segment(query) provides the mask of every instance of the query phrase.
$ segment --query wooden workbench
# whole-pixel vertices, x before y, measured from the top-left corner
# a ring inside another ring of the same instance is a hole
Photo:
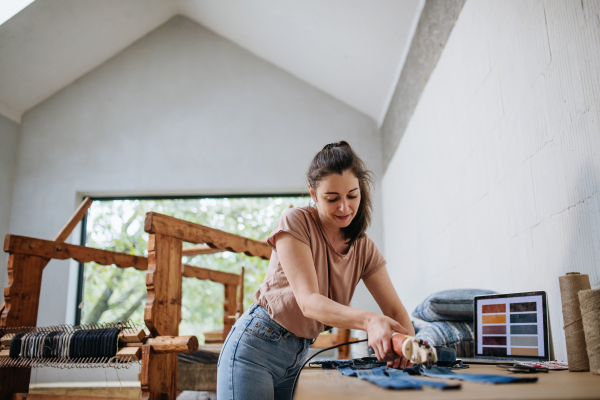
[[[343,376],[336,370],[305,369],[301,374],[294,400],[336,400],[373,399],[381,400],[396,399],[441,399],[445,400],[464,399],[573,399],[600,399],[600,376],[594,375],[588,372],[551,371],[547,373],[527,374],[518,374],[518,376],[538,376],[538,382],[533,383],[490,385],[467,382],[462,382],[462,388],[455,390],[441,390],[425,387],[421,390],[389,390],[383,389],[369,382],[353,377]],[[469,369],[461,370],[455,372],[504,375],[514,374],[491,365],[471,365]],[[459,382],[448,379],[447,382]]]

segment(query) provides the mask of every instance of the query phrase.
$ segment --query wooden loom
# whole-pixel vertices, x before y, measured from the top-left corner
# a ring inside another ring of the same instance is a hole
[[[144,311],[144,320],[154,340],[139,338],[138,343],[130,343],[125,346],[141,349],[142,372],[141,377],[142,398],[150,400],[175,400],[177,388],[177,352],[193,352],[198,346],[196,337],[178,337],[178,329],[181,318],[181,292],[182,276],[213,280],[224,284],[225,290],[223,338],[228,334],[235,321],[235,314],[241,312],[241,301],[236,303],[237,287],[242,281],[238,275],[205,269],[183,264],[181,260],[183,252],[182,245],[183,241],[206,245],[188,251],[188,256],[194,251],[216,252],[226,250],[269,259],[272,252],[268,244],[155,213],[146,213],[145,231],[149,233],[148,258],[63,243],[86,212],[92,200],[86,199],[54,241],[11,235],[6,236],[4,250],[9,253],[8,270],[9,281],[5,291],[5,303],[1,307],[0,328],[36,326],[43,269],[51,259],[74,259],[80,262],[95,262],[105,266],[113,264],[122,268],[132,267],[146,272],[147,300]],[[0,400],[25,400],[30,397],[58,400],[65,396],[39,395],[28,395],[31,368],[11,368],[0,370]]]

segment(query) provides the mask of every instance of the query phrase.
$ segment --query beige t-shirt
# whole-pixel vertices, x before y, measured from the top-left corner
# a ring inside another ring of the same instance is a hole
[[[358,282],[385,266],[385,260],[371,239],[367,236],[357,240],[351,245],[347,253],[342,255],[335,250],[326,239],[321,229],[316,209],[308,207],[286,209],[275,225],[268,241],[273,250],[266,276],[254,297],[254,302],[264,307],[269,313],[272,319],[299,337],[308,338],[316,338],[325,328],[323,323],[305,317],[300,309],[277,256],[276,243],[276,235],[281,232],[287,232],[310,247],[318,279],[320,294],[344,305],[349,305]]]

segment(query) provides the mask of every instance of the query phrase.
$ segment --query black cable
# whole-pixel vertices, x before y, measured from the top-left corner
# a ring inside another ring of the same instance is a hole
[[[319,354],[329,350],[337,348],[342,346],[347,345],[364,342],[368,340],[369,339],[362,339],[362,340],[347,342],[332,346],[321,350],[314,354],[304,362],[304,363],[297,373],[292,387],[292,397],[293,397],[295,390],[296,384],[298,380],[300,374],[303,369],[313,358]]]

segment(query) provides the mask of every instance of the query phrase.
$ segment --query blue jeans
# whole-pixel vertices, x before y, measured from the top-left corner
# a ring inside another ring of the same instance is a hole
[[[264,308],[255,304],[242,315],[235,324],[226,339],[218,360],[217,387],[217,396],[218,400],[243,399],[255,400],[292,399],[292,386],[296,375],[305,360],[312,340],[298,337],[281,326],[272,319]]]

